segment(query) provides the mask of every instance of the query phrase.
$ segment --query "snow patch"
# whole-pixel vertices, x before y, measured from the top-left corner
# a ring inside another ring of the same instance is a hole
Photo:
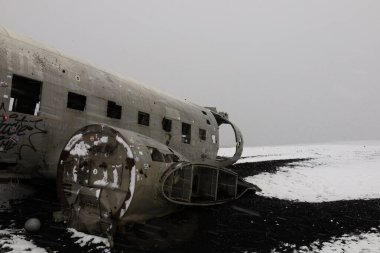
[[[265,196],[298,201],[317,202],[342,200],[365,199],[380,198],[380,184],[377,182],[380,177],[380,143],[372,142],[364,142],[362,143],[334,144],[330,145],[288,146],[277,147],[249,148],[245,149],[245,154],[250,156],[249,160],[253,161],[293,159],[313,158],[309,160],[294,162],[286,166],[282,167],[275,173],[263,173],[246,178],[247,181],[257,185],[263,190],[257,194]],[[257,153],[250,153],[248,152],[261,151]]]
[[[102,143],[108,143],[108,136],[102,136],[99,140],[95,141],[94,140],[94,145],[98,145]]]
[[[316,158],[321,157],[317,150],[313,149],[317,146],[307,146],[295,145],[293,146],[274,146],[252,147],[244,147],[242,155],[240,159],[235,163],[247,163],[265,161],[281,160],[290,159],[297,159]],[[226,157],[233,157],[236,151],[235,147],[231,148],[222,148],[218,150],[218,155]]]
[[[83,138],[83,134],[78,134],[74,136],[70,139],[69,143],[66,146],[64,150],[66,151],[70,151],[74,144],[76,143]]]
[[[100,138],[100,141],[103,143],[108,143],[108,136],[104,136]]]
[[[16,230],[7,229],[3,230],[0,230],[0,251],[3,252],[23,252],[40,253],[44,253],[48,252],[45,249],[37,247],[31,240],[27,240],[25,236],[23,234],[23,230]]]
[[[358,235],[347,235],[347,234],[337,238],[333,238],[329,241],[325,242],[321,242],[318,240],[314,242],[308,246],[303,246],[299,248],[296,252],[300,252],[304,253],[309,252],[325,253],[334,252],[339,252],[356,253],[360,252],[364,253],[375,252],[380,252],[380,233],[376,232],[370,232],[368,233],[362,233]]]
[[[90,147],[90,145],[84,143],[86,142],[82,141],[79,143],[75,144],[75,145],[74,149],[71,149],[70,152],[71,155],[76,155],[80,157],[87,156],[88,154],[88,150]]]
[[[106,186],[108,183],[108,175],[107,170],[103,170],[103,178],[99,180],[94,181],[94,185],[101,186]]]
[[[71,238],[76,239],[75,243],[81,246],[81,247],[99,245],[95,248],[103,250],[103,252],[110,252],[110,246],[109,242],[107,238],[99,237],[100,236],[91,235],[81,232],[78,231],[73,228],[69,228],[67,229],[69,233],[72,233]]]
[[[118,181],[119,181],[118,168],[120,168],[123,166],[121,165],[115,165],[111,166],[115,169],[113,169],[113,182],[108,185],[113,188],[117,188],[119,186]]]

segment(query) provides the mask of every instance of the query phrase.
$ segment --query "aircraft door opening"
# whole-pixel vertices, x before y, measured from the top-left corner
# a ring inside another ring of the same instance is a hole
[[[234,155],[236,147],[236,141],[235,132],[231,125],[229,124],[221,124],[219,127],[219,148],[229,148],[233,149],[232,152],[226,152],[226,149],[219,149],[218,152],[218,156],[231,157]]]
[[[219,148],[224,147],[227,145],[234,148],[230,151],[228,153],[223,151],[218,150],[217,160],[218,166],[223,167],[229,166],[237,161],[240,157],[242,153],[243,149],[243,138],[241,133],[239,129],[232,123],[228,120],[228,116],[226,113],[222,113],[212,112],[217,122],[219,131]],[[225,135],[227,139],[223,139]]]
[[[39,111],[41,95],[42,87],[42,82],[35,80],[16,75],[13,75],[12,83],[11,96],[9,108],[10,111],[34,115],[37,116]]]

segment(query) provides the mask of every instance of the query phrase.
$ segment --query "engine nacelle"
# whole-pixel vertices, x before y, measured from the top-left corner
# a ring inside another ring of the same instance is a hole
[[[79,130],[71,137],[61,154],[58,166],[57,182],[58,192],[63,208],[66,212],[70,226],[82,231],[97,234],[105,234],[112,235],[118,227],[122,232],[126,223],[144,222],[149,219],[166,215],[175,211],[186,205],[209,205],[218,204],[237,198],[252,185],[242,181],[235,172],[229,170],[208,165],[194,165],[181,155],[162,144],[148,137],[127,130],[117,129],[104,125],[89,125]]]
[[[58,169],[57,182],[58,192],[62,205],[69,213],[69,219],[70,225],[82,231],[87,231],[91,233],[103,232],[109,230],[115,223],[138,222],[144,221],[150,218],[162,216],[174,211],[178,207],[174,204],[170,205],[159,194],[159,183],[161,175],[172,163],[181,159],[179,154],[174,153],[165,146],[147,137],[126,130],[116,129],[103,125],[91,125],[78,130],[68,142],[61,154]]]

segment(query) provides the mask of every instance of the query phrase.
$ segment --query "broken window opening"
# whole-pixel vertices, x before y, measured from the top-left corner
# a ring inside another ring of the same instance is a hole
[[[173,154],[164,154],[165,162],[168,163],[175,162],[179,162],[180,160],[180,159],[177,155]]]
[[[182,142],[188,144],[190,144],[191,140],[191,125],[186,123],[182,123]]]
[[[156,148],[150,147],[148,147],[148,149],[150,153],[152,161],[163,162],[164,162],[163,154]]]
[[[200,127],[199,132],[199,136],[200,140],[206,140],[206,130],[205,129],[201,129]]]
[[[171,155],[172,154],[164,154],[165,163],[172,163],[173,161]]]
[[[112,101],[108,101],[107,108],[107,117],[111,118],[120,119],[121,119],[122,106],[118,105],[114,102]]]
[[[86,96],[71,92],[68,92],[67,107],[68,108],[69,108],[81,111],[85,111],[86,103]]]
[[[150,115],[147,113],[139,111],[138,114],[138,124],[142,125],[149,126],[150,122]]]
[[[41,96],[42,88],[42,82],[35,80],[16,75],[13,75],[12,84],[10,104],[9,107],[10,111],[34,115],[37,116],[39,111],[40,105]]]
[[[163,117],[162,124],[162,129],[167,132],[171,132],[172,128],[172,120],[171,120],[164,118]]]
[[[173,152],[171,154],[167,154],[167,156],[170,156],[172,161],[175,162],[179,162],[180,160],[180,159],[176,154],[175,155],[173,150],[169,148],[170,152]]]

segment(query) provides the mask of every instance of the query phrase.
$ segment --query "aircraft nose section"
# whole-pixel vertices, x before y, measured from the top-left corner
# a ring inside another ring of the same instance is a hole
[[[132,198],[135,182],[135,164],[131,149],[121,134],[117,131],[110,127],[102,125],[90,125],[76,132],[70,139],[61,154],[57,174],[57,182],[58,192],[63,207],[69,210],[69,224],[73,227],[81,231],[87,231],[91,233],[100,233],[112,229],[112,219],[122,217],[128,208],[128,204]]]

